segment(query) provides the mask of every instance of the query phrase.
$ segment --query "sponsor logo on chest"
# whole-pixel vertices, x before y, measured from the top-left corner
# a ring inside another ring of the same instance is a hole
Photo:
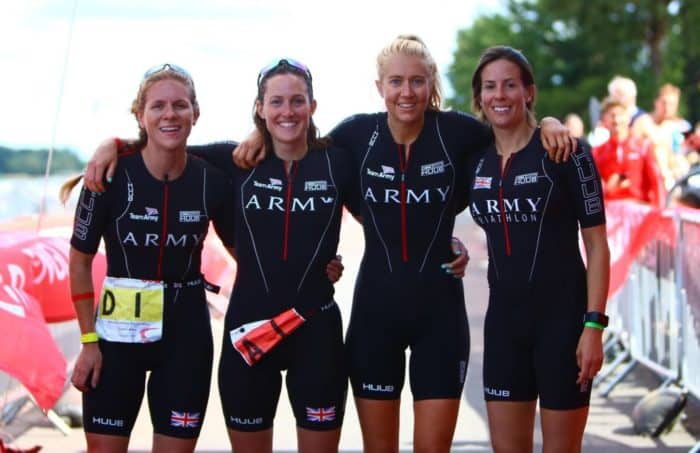
[[[327,181],[323,180],[320,180],[316,181],[306,181],[304,185],[304,191],[325,191],[329,188],[328,187]]]
[[[282,189],[282,180],[275,178],[269,178],[269,182],[266,183],[255,180],[253,182],[254,187],[266,189],[275,191],[280,192]]]
[[[532,173],[529,173],[525,174],[517,175],[514,180],[514,185],[521,185],[537,183],[538,175],[537,171]]]
[[[437,202],[444,203],[447,201],[450,190],[450,186],[429,188],[421,190],[415,190],[410,188],[405,191],[405,204],[429,204]],[[380,188],[374,189],[370,187],[365,190],[364,199],[368,202],[386,204],[401,204],[401,192],[397,189],[382,189]]]
[[[367,167],[367,175],[378,178],[394,181],[396,175],[393,167],[384,165],[381,165],[381,171],[374,171]]]
[[[141,233],[127,232],[123,237],[121,241],[124,245],[128,245],[140,247],[159,247],[161,243],[161,235],[157,233]],[[190,247],[194,247],[200,244],[206,235],[206,231],[200,234],[181,234],[167,233],[165,241],[164,247],[180,247],[185,248]]]
[[[182,223],[196,223],[200,221],[201,215],[200,210],[193,210],[189,211],[179,211],[179,221]]]
[[[139,221],[158,222],[159,216],[159,212],[157,208],[145,207],[145,214],[128,213],[131,220]]]
[[[492,184],[492,177],[488,177],[476,176],[474,184],[474,189],[490,189]]]
[[[244,207],[247,210],[256,210],[279,211],[284,212],[288,209],[291,212],[304,211],[315,212],[320,206],[333,204],[335,197],[331,196],[320,196],[294,197],[290,198],[288,206],[284,197],[278,196],[261,196],[254,194],[246,199]]]
[[[447,165],[442,161],[421,165],[421,176],[428,176],[445,173],[445,169]]]

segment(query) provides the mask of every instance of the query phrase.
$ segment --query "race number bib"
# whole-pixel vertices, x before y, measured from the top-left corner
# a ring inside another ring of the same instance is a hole
[[[162,339],[164,286],[162,282],[127,278],[106,277],[102,289],[96,317],[96,331],[99,338],[113,342],[130,343],[149,343]]]

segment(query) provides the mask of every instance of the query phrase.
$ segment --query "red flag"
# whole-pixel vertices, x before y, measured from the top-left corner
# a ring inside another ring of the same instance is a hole
[[[38,301],[25,290],[28,280],[24,269],[14,264],[9,264],[0,268],[0,331],[2,335],[0,342],[0,369],[19,380],[33,396],[42,409],[51,409],[63,392],[66,376],[66,362],[51,334],[45,321]]]
[[[70,246],[68,238],[58,237],[45,237],[30,233],[18,231],[0,234],[0,267],[5,273],[10,267],[22,269],[22,288],[39,303],[44,317],[47,322],[59,322],[75,319],[75,313],[73,303],[70,297],[70,285],[68,275],[68,254]],[[98,252],[93,262],[93,285],[97,294],[100,290],[106,271],[106,262],[103,252]]]
[[[612,200],[606,202],[607,235],[611,258],[609,296],[611,296],[624,285],[631,265],[648,243],[653,240],[661,240],[672,246],[675,245],[675,229],[672,215],[670,210],[664,211],[646,204],[628,200]]]
[[[273,318],[273,319],[264,320],[248,323],[231,330],[230,335],[232,341],[235,349],[239,352],[245,361],[251,366],[258,362],[261,358],[281,341],[289,335],[306,321],[295,309],[290,309]]]
[[[0,453],[35,453],[39,452],[42,448],[41,446],[37,446],[27,449],[19,449],[10,447],[5,445],[1,439],[0,440]]]

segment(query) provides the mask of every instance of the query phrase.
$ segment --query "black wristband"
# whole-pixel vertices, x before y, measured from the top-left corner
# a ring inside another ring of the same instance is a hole
[[[590,311],[592,312],[587,312],[584,316],[583,321],[584,323],[589,322],[593,322],[598,324],[604,327],[608,327],[609,317],[603,313],[594,311]]]

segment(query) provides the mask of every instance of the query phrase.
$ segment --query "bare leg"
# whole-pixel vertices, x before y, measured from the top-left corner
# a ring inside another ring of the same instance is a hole
[[[512,453],[533,452],[533,438],[536,401],[528,402],[514,402],[490,401],[486,403],[489,423],[490,437],[494,453]]]
[[[153,441],[152,453],[190,453],[194,451],[197,440],[197,438],[190,439],[180,438],[159,434],[154,434]]]
[[[414,453],[449,453],[450,451],[455,430],[459,407],[460,403],[460,399],[428,399],[414,402]]]
[[[553,453],[557,452],[564,453],[580,453],[583,434],[585,429],[588,413],[588,407],[584,407],[579,409],[567,410],[561,410],[541,409],[541,414],[543,437],[543,453]]]
[[[85,433],[87,442],[87,449],[88,453],[126,453],[128,448],[129,438],[124,436],[110,435],[90,433]]]
[[[356,405],[361,426],[363,441],[363,453],[397,453],[399,440],[399,416],[400,400],[377,400],[361,398],[355,398]]]
[[[239,431],[230,429],[228,431],[232,449],[236,453],[261,453],[272,452],[273,428],[262,431],[252,432]]]
[[[301,428],[297,428],[298,449],[299,453],[337,453],[341,430],[340,428],[326,431],[317,431]]]

